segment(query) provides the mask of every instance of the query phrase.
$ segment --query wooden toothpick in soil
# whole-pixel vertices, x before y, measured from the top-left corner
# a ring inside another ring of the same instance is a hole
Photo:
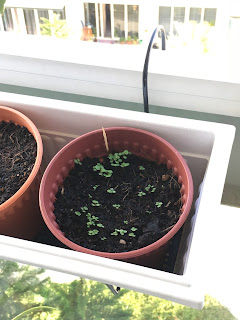
[[[109,147],[106,133],[105,129],[102,127],[104,141],[107,152],[109,152]]]

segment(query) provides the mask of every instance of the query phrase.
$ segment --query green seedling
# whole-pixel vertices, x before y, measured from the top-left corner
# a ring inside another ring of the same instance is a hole
[[[75,164],[82,165],[82,162],[78,159],[74,159]]]
[[[112,194],[117,192],[112,188],[111,188],[107,190],[107,192]]]
[[[100,232],[96,229],[92,230],[89,230],[88,233],[90,235],[96,235]]]
[[[93,188],[93,190],[95,190],[101,185],[94,185]]]
[[[97,226],[103,228],[104,228],[104,225],[100,223],[98,223]]]
[[[129,163],[122,162],[124,163],[120,163],[122,164],[119,166],[124,167],[130,166],[129,165]]]
[[[94,221],[91,221],[87,222],[87,227],[90,228],[91,226],[95,226],[95,222]]]
[[[75,211],[75,213],[77,216],[81,216],[81,213],[79,211]]]
[[[103,241],[108,239],[105,237],[101,237],[102,242]]]
[[[156,188],[157,187],[153,187],[155,186],[149,184],[146,188],[145,186],[145,189],[146,191],[155,192]]]
[[[138,193],[139,198],[140,197],[141,197],[145,195],[146,195],[146,193],[141,191]]]
[[[88,211],[88,207],[86,206],[82,207],[81,206],[81,210],[84,214],[85,213]]]
[[[91,200],[92,197],[91,193],[90,195],[89,193],[88,196]]]
[[[115,231],[119,232],[120,235],[125,235],[123,234],[127,233],[127,231],[123,229],[115,229]]]
[[[125,167],[129,166],[129,163],[125,162],[123,162],[123,158],[125,160],[127,159],[127,155],[129,155],[132,153],[127,150],[125,150],[122,152],[111,154],[108,155],[108,158],[110,161],[111,166],[116,166]]]
[[[105,176],[104,177],[108,178],[112,176],[113,172],[114,171],[105,169],[103,165],[99,163],[98,163],[94,166],[93,167],[93,171],[97,171],[95,172],[100,171],[97,173],[101,176]]]
[[[100,206],[100,203],[96,200],[92,200],[92,206]]]
[[[152,211],[148,210],[146,210],[146,213],[151,214]]]
[[[137,228],[136,227],[132,227],[131,230],[131,231],[135,232],[133,231],[137,231]]]
[[[138,169],[142,171],[145,170],[145,167],[141,166],[137,167],[140,168]]]
[[[161,202],[156,202],[155,204],[159,209],[161,207],[163,203]]]
[[[131,237],[134,237],[137,236],[133,233],[132,233],[127,234]]]
[[[111,206],[117,209],[121,208],[120,207],[120,204],[114,204]]]
[[[118,236],[118,234],[122,235],[122,236],[127,233],[127,231],[123,229],[115,229],[115,231],[111,233],[111,235]]]
[[[124,222],[123,220],[124,224],[128,224],[128,220],[124,220]]]
[[[92,213],[87,213],[86,216],[88,221],[87,223],[87,227],[90,228],[91,226],[95,226],[97,221],[99,221],[99,218],[93,215],[90,214]]]

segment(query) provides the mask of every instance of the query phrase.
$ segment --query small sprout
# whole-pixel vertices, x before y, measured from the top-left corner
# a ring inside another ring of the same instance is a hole
[[[96,229],[92,230],[89,230],[88,233],[90,235],[96,235],[100,232]]]
[[[81,211],[84,213],[88,211],[88,207],[86,206],[82,207],[81,206]]]
[[[95,190],[101,185],[94,185],[93,188],[93,190]]]
[[[91,226],[95,226],[95,222],[94,221],[91,221],[87,222],[87,227],[90,228]]]
[[[82,165],[82,162],[78,159],[74,159],[75,164]]]
[[[79,211],[75,211],[75,213],[77,216],[81,216],[81,213]]]
[[[98,223],[97,226],[103,228],[104,228],[104,225],[100,223]]]
[[[92,200],[92,206],[100,206],[100,203],[96,200]]]
[[[129,165],[129,163],[126,163],[124,162],[119,166],[124,167],[130,166]]]
[[[163,203],[161,202],[157,202],[155,203],[158,208],[160,208],[161,207]]]
[[[146,195],[146,193],[141,191],[138,193],[139,198],[140,197],[141,197],[145,195]]]
[[[93,221],[99,221],[99,218],[93,215],[91,218]]]
[[[104,167],[99,163],[98,163],[94,166],[93,167],[93,171],[100,171],[102,170],[100,169]]]
[[[141,166],[137,167],[140,168],[138,169],[142,171],[145,170],[145,167]]]
[[[125,160],[127,159],[127,155],[132,154],[127,150],[125,150],[122,152],[111,154],[109,154],[108,157],[110,161],[111,166],[115,166],[115,167],[119,166],[121,167],[125,167],[129,166],[129,163],[125,162],[123,162],[123,158]]]
[[[135,232],[133,231],[137,231],[137,228],[136,227],[132,227],[131,230],[131,231]]]
[[[99,163],[98,163],[94,166],[93,167],[93,171],[99,171],[98,175],[99,174],[101,176],[108,177],[112,177],[110,176],[114,173],[112,172],[114,171],[105,169],[103,165]]]
[[[111,170],[107,170],[107,172],[103,175],[107,178],[108,178],[112,176],[113,171]]]
[[[112,194],[117,192],[112,188],[111,188],[107,190],[107,192]]]
[[[124,224],[128,224],[128,220],[124,220],[124,222],[123,220]]]
[[[126,232],[127,234],[127,231],[123,229],[115,229],[115,231],[110,234],[115,236],[119,235],[117,234],[124,235]]]
[[[152,211],[148,210],[146,210],[146,213],[150,214]]]
[[[127,231],[123,229],[116,229],[114,230],[120,233],[120,235],[125,235],[123,234],[127,233]]]
[[[145,189],[146,191],[155,192],[156,189],[157,188],[149,184],[146,188],[145,186]]]
[[[136,234],[132,233],[127,234],[131,237],[135,237],[135,235]]]
[[[101,237],[102,242],[103,241],[108,239],[105,237]]]
[[[114,204],[111,206],[117,209],[121,208],[120,207],[120,204]]]
[[[90,194],[87,195],[89,196],[87,197],[92,198],[92,195]]]

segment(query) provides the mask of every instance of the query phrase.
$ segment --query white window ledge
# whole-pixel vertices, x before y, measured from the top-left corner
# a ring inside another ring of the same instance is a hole
[[[0,51],[0,83],[33,88],[118,100],[142,103],[142,72],[146,51],[146,44],[138,45],[103,44],[91,42],[87,42],[34,36],[24,36],[1,32],[0,37],[1,46]],[[175,108],[240,117],[240,66],[236,62],[237,53],[226,53],[222,52],[221,56],[201,56],[187,50],[180,52],[168,50],[164,51],[152,49],[150,57],[148,82],[149,94],[149,104]]]

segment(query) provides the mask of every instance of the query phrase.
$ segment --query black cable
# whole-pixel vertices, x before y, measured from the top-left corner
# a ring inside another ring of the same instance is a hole
[[[148,68],[150,52],[151,50],[153,41],[156,34],[156,32],[160,30],[161,34],[162,44],[162,50],[166,50],[166,40],[165,31],[163,27],[162,26],[158,26],[154,31],[151,37],[148,47],[144,65],[143,72],[143,79],[142,77],[143,85],[143,94],[144,108],[144,112],[149,113],[148,96],[148,87],[147,83],[148,75]]]

